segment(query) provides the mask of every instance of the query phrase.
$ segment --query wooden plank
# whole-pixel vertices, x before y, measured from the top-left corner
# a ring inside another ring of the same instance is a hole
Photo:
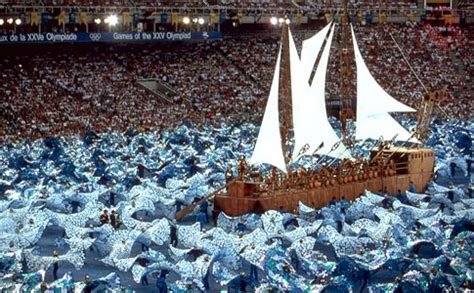
[[[202,203],[207,200],[208,200],[213,197],[220,192],[235,182],[235,179],[227,184],[219,188],[202,199],[195,203],[187,206],[176,213],[175,218],[178,220],[182,218],[194,210],[194,208]]]

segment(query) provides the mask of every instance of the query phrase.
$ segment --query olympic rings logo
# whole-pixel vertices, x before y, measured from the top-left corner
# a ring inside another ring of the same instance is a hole
[[[92,41],[99,41],[101,38],[101,33],[90,33],[89,36]]]

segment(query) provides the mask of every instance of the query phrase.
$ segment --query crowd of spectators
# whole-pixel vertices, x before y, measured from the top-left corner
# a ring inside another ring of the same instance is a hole
[[[460,72],[451,55],[456,52],[457,48],[466,49],[466,37],[470,30],[462,31],[458,26],[432,26],[428,24],[423,25],[389,26],[382,26],[379,30],[361,26],[359,30],[360,47],[370,70],[386,91],[403,102],[415,108],[419,107],[420,98],[425,91],[420,83],[410,69],[390,36],[392,34],[400,46],[411,65],[425,86],[429,90],[441,89],[446,86],[448,95],[440,104],[443,110],[450,115],[469,117],[472,104],[471,93],[468,86],[469,80]],[[472,59],[472,54],[468,57]]]
[[[75,44],[5,47],[5,55],[0,62],[0,73],[3,81],[0,85],[0,138],[9,140],[19,137],[35,138],[58,134],[82,134],[89,130],[100,132],[116,130],[140,129],[174,125],[185,119],[190,119],[200,123],[236,120],[260,121],[272,78],[279,40],[276,34],[227,37],[221,41],[195,43],[188,42],[122,45],[112,44]],[[437,27],[426,25],[375,25],[356,27],[356,33],[362,53],[371,73],[387,92],[409,105],[418,108],[424,89],[410,70],[390,36],[391,33],[401,46],[409,61],[428,89],[436,89],[447,86],[449,98],[441,102],[442,109],[450,115],[468,117],[472,108],[472,102],[469,84],[472,73],[472,29],[461,29],[455,26]],[[337,50],[339,41],[336,37],[328,68],[326,89],[327,99],[337,99],[340,91],[340,68]],[[172,89],[168,103],[138,83],[140,78],[152,78]],[[294,32],[299,47],[302,39],[309,37],[314,31]],[[461,69],[454,64],[453,57],[459,58],[465,66]]]
[[[227,58],[229,58],[235,65],[243,70],[247,75],[250,78],[260,85],[264,85],[264,88],[267,89],[272,80],[273,70],[276,59],[279,46],[278,44],[279,38],[276,36],[270,36],[263,40],[257,35],[254,36],[238,37],[234,40],[241,45],[236,46],[231,42],[223,42],[220,46],[220,48]],[[259,68],[259,71],[254,69]]]
[[[142,6],[193,7],[218,6],[227,6],[247,8],[293,8],[298,7],[304,9],[310,9],[326,7],[327,8],[339,8],[342,4],[342,0],[336,0],[331,1],[323,0],[40,0],[3,0],[2,3],[7,4],[27,5],[34,4],[77,6]],[[350,7],[359,8],[411,8],[416,7],[417,0],[400,0],[396,1],[378,0],[349,0]]]
[[[468,77],[474,77],[474,57],[473,59],[474,53],[474,30],[468,30],[464,32],[464,38],[458,47],[455,47],[456,52],[455,53],[457,57],[461,59],[462,62]],[[471,90],[474,89],[473,85],[471,80]]]
[[[462,105],[472,106],[470,85],[473,69],[472,28],[462,29],[458,26],[438,26],[409,24],[407,25],[390,25],[356,26],[356,33],[359,46],[369,69],[378,82],[388,93],[415,108],[419,107],[420,99],[425,91],[423,87],[411,70],[391,37],[392,34],[415,71],[428,90],[435,90],[447,87],[448,96],[446,100],[439,102],[443,110],[451,115],[467,117],[469,113],[469,108]],[[223,49],[227,56],[233,60],[236,65],[243,68],[268,91],[271,82],[276,53],[278,37],[266,38],[255,36],[237,46],[227,43],[222,44]],[[341,80],[339,53],[340,35],[336,32],[328,65],[326,89],[326,99],[331,100],[337,100],[340,94]],[[465,70],[460,70],[452,58],[452,54],[459,56],[465,66]],[[353,61],[352,92],[356,91],[355,61]],[[301,40],[310,36],[303,32],[295,35],[298,47]]]
[[[58,51],[42,51],[41,55],[25,55],[4,59],[2,66],[2,106],[3,111],[2,120],[7,135],[20,135],[33,138],[46,135],[83,133],[88,129],[106,131],[116,129],[125,122],[132,128],[150,126],[160,101],[135,82],[134,73],[116,65],[114,58],[106,51],[102,51],[97,46],[85,54],[75,48],[64,48]]]
[[[66,134],[84,133],[90,129],[99,132],[119,130],[150,128],[164,123],[168,126],[188,118],[201,122],[205,120],[243,118],[242,113],[247,115],[253,111],[264,92],[248,79],[242,77],[242,73],[237,67],[230,65],[214,43],[180,43],[179,46],[141,44],[122,46],[103,44],[96,44],[87,48],[82,45],[57,46],[53,52],[50,47],[40,47],[36,53],[20,55],[10,55],[1,62],[3,84],[0,87],[2,94],[0,104],[2,109],[0,137],[20,136],[34,138],[61,133]],[[168,97],[174,102],[169,103],[147,90],[137,82],[140,77],[153,78],[172,88],[176,95]]]
[[[458,7],[464,9],[474,9],[474,3],[470,0],[459,0],[458,3]]]
[[[417,4],[418,0],[401,0],[397,1],[377,0],[349,0],[348,3],[350,9],[374,10],[376,9],[393,10],[391,9],[402,10],[409,10],[418,8]],[[342,4],[342,0],[331,1],[319,0],[315,0],[311,1],[310,0],[306,1],[294,1],[298,3],[298,7],[305,11],[312,9],[336,9],[341,8]]]

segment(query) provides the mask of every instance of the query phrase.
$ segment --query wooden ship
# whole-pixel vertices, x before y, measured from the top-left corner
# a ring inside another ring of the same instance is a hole
[[[334,24],[330,24],[311,40],[306,41],[303,45],[301,56],[298,60],[295,46],[288,26],[283,24],[282,43],[271,91],[278,89],[278,95],[271,92],[253,156],[250,160],[251,164],[267,163],[273,165],[271,178],[247,180],[253,176],[246,174],[247,168],[244,162],[240,163],[238,177],[227,185],[227,192],[216,194],[214,198],[214,214],[222,212],[230,216],[237,216],[249,213],[262,213],[268,210],[283,210],[289,212],[297,211],[299,202],[315,208],[326,206],[331,200],[353,200],[367,191],[395,194],[399,191],[409,190],[409,185],[413,184],[417,192],[422,192],[433,177],[435,157],[434,150],[419,147],[418,143],[425,135],[434,99],[424,99],[419,116],[419,126],[415,134],[411,134],[402,128],[388,113],[393,112],[410,112],[414,110],[402,104],[391,97],[378,85],[368,70],[359,51],[354,33],[352,32],[353,49],[356,59],[358,89],[357,102],[353,103],[347,91],[349,78],[343,78],[352,75],[347,59],[350,51],[348,37],[350,29],[346,14],[341,19],[340,33],[343,47],[340,51],[342,76],[341,101],[338,111],[342,126],[343,137],[346,135],[346,119],[357,118],[356,140],[387,138],[388,140],[380,143],[380,148],[372,150],[368,160],[353,160],[344,145],[347,140],[337,138],[327,121],[317,121],[327,118],[324,102],[325,74],[332,40],[334,33]],[[290,170],[287,165],[302,155],[315,154],[333,157],[341,162],[336,167],[328,166],[315,170]],[[318,45],[325,42],[312,83],[307,82],[316,54],[309,57],[305,50],[317,50]],[[292,121],[295,145],[291,158],[288,143],[287,144]],[[413,142],[409,147],[391,146],[392,137],[398,140]],[[278,99],[278,116],[271,113],[271,107],[276,108],[274,103],[275,95]],[[319,111],[303,113],[301,107],[319,108]],[[305,128],[307,123],[317,136],[313,139]],[[275,125],[280,126],[272,141],[270,131],[275,131]],[[274,117],[281,119],[271,127],[271,121]],[[304,117],[291,117],[292,114]],[[303,133],[298,137],[298,130]],[[281,149],[277,148],[280,140]],[[308,83],[306,88],[302,81]],[[278,69],[282,73],[278,77]]]
[[[214,220],[220,211],[229,216],[238,216],[248,213],[260,214],[268,210],[282,210],[296,213],[300,202],[310,207],[321,208],[333,200],[354,200],[367,190],[376,193],[388,193],[395,195],[399,190],[405,192],[411,184],[419,192],[423,192],[434,175],[435,154],[432,149],[421,147],[421,142],[427,138],[429,122],[436,98],[440,93],[427,93],[423,99],[418,115],[418,126],[411,134],[388,114],[394,112],[415,112],[415,110],[394,99],[379,85],[369,71],[359,50],[353,29],[348,20],[347,12],[341,15],[339,29],[340,36],[339,51],[341,58],[341,101],[336,113],[341,123],[342,137],[338,137],[328,120],[327,110],[334,115],[334,107],[327,109],[325,95],[326,71],[336,24],[331,23],[311,38],[304,42],[299,56],[287,22],[283,22],[281,42],[270,92],[256,144],[249,165],[267,164],[272,166],[269,176],[263,179],[259,172],[252,172],[244,158],[239,162],[238,175],[235,179],[229,173],[227,185],[217,190],[209,196],[177,213],[176,218],[181,218],[202,201],[214,198]],[[378,141],[379,146],[371,151],[369,158],[353,158],[349,149],[354,140],[348,138],[346,123],[347,119],[356,120],[355,140],[363,143],[367,140]],[[316,155],[331,160],[316,170],[299,169],[292,170],[293,163],[302,157]],[[357,98],[355,102],[348,89],[354,74],[357,78]],[[351,67],[348,59],[355,56],[356,72]],[[404,147],[394,145],[394,141],[404,141]],[[290,144],[291,136],[295,141]]]

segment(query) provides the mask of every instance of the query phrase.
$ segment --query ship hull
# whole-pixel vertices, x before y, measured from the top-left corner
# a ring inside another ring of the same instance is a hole
[[[325,206],[334,198],[337,200],[345,199],[351,201],[364,194],[365,190],[377,193],[387,190],[390,194],[394,195],[400,190],[403,192],[409,189],[410,181],[416,186],[416,192],[424,192],[433,176],[434,166],[434,151],[427,149],[419,149],[415,150],[411,150],[401,159],[406,158],[402,169],[397,169],[397,173],[404,173],[390,176],[380,176],[375,178],[355,181],[348,183],[336,183],[330,186],[323,186],[316,188],[299,188],[283,189],[267,192],[258,192],[258,183],[236,181],[229,185],[226,193],[216,195],[214,199],[214,217],[220,212],[224,212],[227,216],[238,216],[250,213],[254,213],[261,214],[268,210],[278,210],[282,208],[288,212],[296,212],[300,201],[306,205],[315,208],[320,208]],[[398,156],[400,151],[396,150]]]

